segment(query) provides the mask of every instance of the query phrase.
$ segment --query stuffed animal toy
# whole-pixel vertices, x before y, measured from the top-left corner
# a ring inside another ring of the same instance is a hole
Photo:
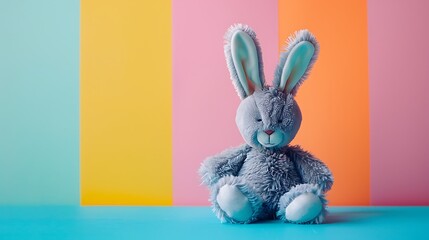
[[[254,31],[246,25],[237,24],[231,27],[225,35],[225,54],[232,81],[241,100],[236,116],[236,123],[240,132],[246,143],[238,147],[229,149],[217,155],[207,158],[202,164],[199,171],[203,184],[207,185],[211,192],[210,202],[212,202],[213,210],[221,222],[238,223],[251,223],[257,221],[277,218],[286,222],[299,223],[322,223],[326,214],[326,203],[325,194],[333,184],[332,174],[325,164],[298,146],[289,145],[299,130],[302,118],[300,109],[294,98],[299,87],[306,78],[319,53],[319,45],[314,36],[307,30],[299,31],[289,38],[285,51],[281,53],[280,60],[275,72],[272,86],[267,86],[265,82],[260,46]]]

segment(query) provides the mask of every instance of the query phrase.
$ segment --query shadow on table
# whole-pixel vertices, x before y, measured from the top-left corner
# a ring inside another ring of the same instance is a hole
[[[324,224],[338,223],[345,222],[355,222],[368,220],[378,216],[383,215],[383,211],[371,210],[356,210],[350,211],[344,210],[346,211],[328,213],[328,214],[325,220]]]

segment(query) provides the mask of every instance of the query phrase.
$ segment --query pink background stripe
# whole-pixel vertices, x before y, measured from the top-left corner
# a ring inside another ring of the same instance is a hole
[[[188,0],[173,0],[173,145],[173,197],[174,205],[208,205],[208,191],[201,185],[197,171],[201,163],[205,158],[229,147],[241,144],[243,141],[235,125],[235,112],[239,103],[239,99],[234,89],[227,70],[223,50],[223,37],[225,32],[232,23],[247,23],[256,31],[263,49],[266,78],[271,81],[278,56],[278,34],[277,1],[241,0],[222,0],[210,1]]]
[[[429,176],[428,172],[429,168],[429,110],[429,47],[428,16],[429,2],[424,0],[397,1],[368,1],[369,49],[370,93],[371,164],[371,205],[418,205],[429,204],[429,193],[428,188]]]

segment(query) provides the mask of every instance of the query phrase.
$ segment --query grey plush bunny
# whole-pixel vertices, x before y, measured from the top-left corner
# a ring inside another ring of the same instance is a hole
[[[231,27],[226,34],[225,54],[232,81],[242,101],[237,109],[236,123],[246,143],[238,147],[229,149],[205,160],[199,170],[203,183],[210,188],[213,210],[222,222],[239,223],[250,223],[258,220],[279,218],[287,222],[300,223],[322,223],[326,214],[326,202],[324,194],[333,185],[333,178],[329,169],[319,160],[298,146],[288,146],[299,130],[302,118],[301,112],[294,97],[299,87],[307,76],[318,54],[319,46],[314,36],[306,30],[299,31],[289,38],[288,45],[280,57],[280,62],[276,70],[272,87],[266,86],[263,71],[263,66],[260,47],[254,31],[247,26],[239,24]]]

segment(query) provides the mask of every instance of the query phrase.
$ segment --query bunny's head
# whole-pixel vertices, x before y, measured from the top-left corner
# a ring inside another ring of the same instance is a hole
[[[247,144],[255,148],[264,149],[280,149],[291,142],[299,130],[302,118],[301,112],[297,103],[294,98],[299,87],[306,78],[318,55],[319,47],[315,37],[306,30],[299,31],[289,38],[285,51],[281,53],[280,60],[275,72],[272,87],[266,85],[263,70],[261,51],[256,35],[248,26],[240,25],[231,26],[226,35],[225,54],[231,78],[239,96],[242,100],[237,111],[236,122],[240,132]]]

